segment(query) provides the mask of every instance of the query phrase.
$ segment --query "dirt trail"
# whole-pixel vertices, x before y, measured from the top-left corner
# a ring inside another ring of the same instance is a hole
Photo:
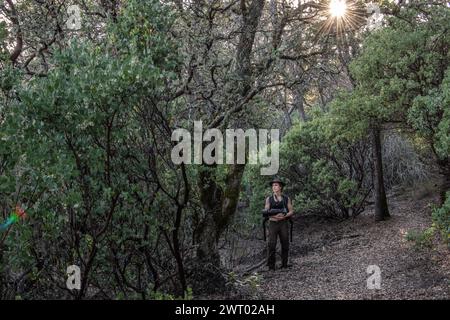
[[[423,230],[431,225],[431,209],[428,204],[437,202],[437,197],[425,196],[418,200],[416,194],[410,192],[399,196],[390,196],[389,201],[391,216],[389,220],[377,223],[373,223],[373,208],[369,209],[355,219],[342,222],[328,222],[306,219],[297,219],[295,226],[294,239],[291,245],[291,269],[268,271],[264,266],[256,270],[262,277],[259,296],[264,299],[450,299],[450,254],[447,248],[440,246],[436,249],[420,250],[414,247],[412,242],[405,240],[404,235],[409,230]],[[367,288],[367,278],[371,275],[366,272],[369,265],[378,265],[381,271],[381,289],[371,290]]]

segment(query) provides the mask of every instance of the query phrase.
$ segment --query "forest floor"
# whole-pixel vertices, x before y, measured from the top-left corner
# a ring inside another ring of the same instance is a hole
[[[254,297],[265,299],[450,299],[450,250],[435,239],[432,248],[416,246],[414,241],[405,240],[405,236],[408,231],[422,231],[431,226],[431,204],[439,201],[432,191],[415,189],[405,191],[391,192],[388,198],[391,216],[387,221],[374,222],[372,206],[356,218],[342,221],[319,219],[315,217],[297,217],[294,226],[294,238],[291,244],[290,259],[291,269],[279,269],[280,255],[277,256],[277,271],[268,271],[265,264],[252,270],[259,278],[259,287],[256,286]],[[379,267],[381,278],[380,289],[368,289],[367,280],[371,275],[367,269],[371,264]],[[242,270],[251,266],[250,262]],[[278,242],[277,251],[281,250]]]

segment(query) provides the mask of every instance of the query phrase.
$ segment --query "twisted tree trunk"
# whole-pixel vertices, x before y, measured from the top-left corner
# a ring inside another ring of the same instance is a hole
[[[222,275],[220,257],[217,243],[236,211],[238,202],[241,182],[245,168],[245,164],[234,164],[228,166],[224,190],[218,183],[216,177],[216,166],[202,165],[199,174],[198,182],[200,193],[200,199],[204,213],[204,217],[195,231],[194,240],[197,245],[197,256],[196,267],[193,274],[193,292],[212,292],[225,288],[225,279]],[[252,51],[257,27],[261,17],[265,2],[264,0],[252,0],[248,7],[246,1],[242,0],[240,4],[240,10],[242,14],[242,24],[236,54],[236,67],[234,71],[239,81],[234,82],[235,89],[239,96],[244,98],[252,88],[252,79],[253,73],[251,65]]]

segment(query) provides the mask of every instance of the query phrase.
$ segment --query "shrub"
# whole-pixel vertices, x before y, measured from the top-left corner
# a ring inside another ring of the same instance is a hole
[[[445,203],[441,207],[437,207],[433,209],[432,215],[432,219],[434,224],[439,231],[444,242],[450,247],[450,192],[447,192],[446,199]]]

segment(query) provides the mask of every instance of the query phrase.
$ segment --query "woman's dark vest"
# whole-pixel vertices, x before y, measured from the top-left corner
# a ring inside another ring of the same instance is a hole
[[[282,200],[280,201],[276,201],[274,195],[273,195],[269,197],[270,209],[281,209],[286,208],[288,211],[288,201],[289,197],[284,195],[282,195]]]

